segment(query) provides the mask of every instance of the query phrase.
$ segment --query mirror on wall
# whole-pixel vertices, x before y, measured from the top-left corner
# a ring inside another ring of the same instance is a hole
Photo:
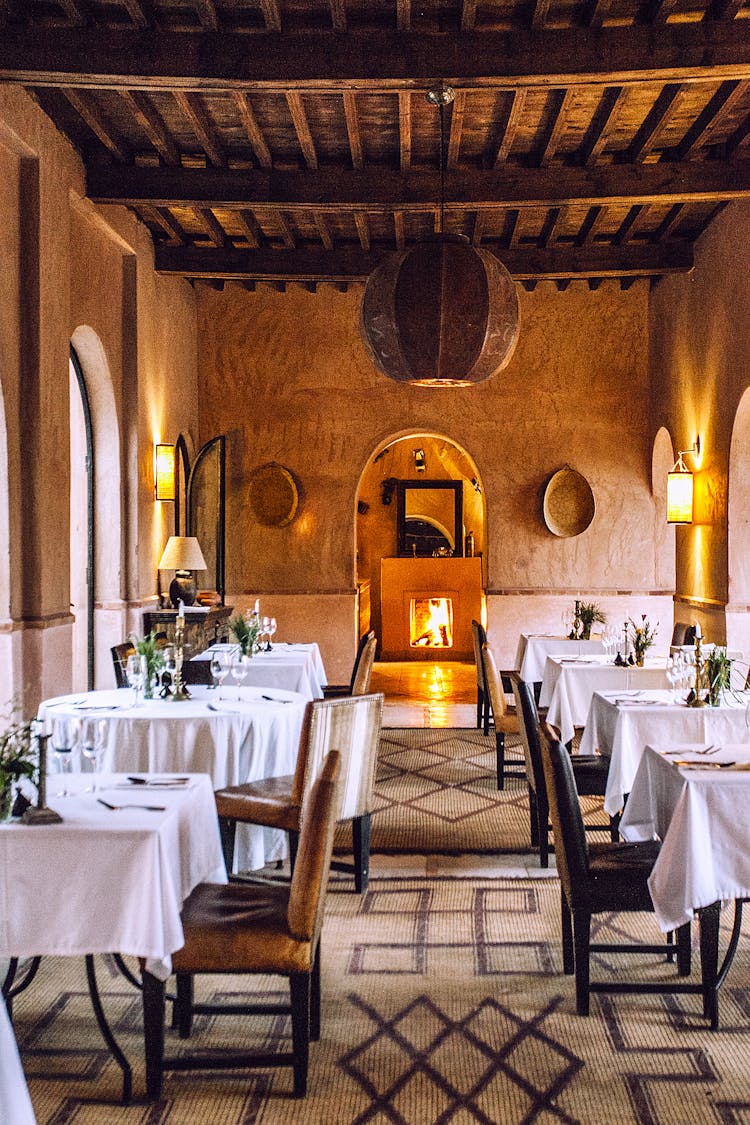
[[[463,490],[462,481],[442,480],[400,480],[397,487],[397,508],[398,554],[403,557],[463,556],[462,501]]]

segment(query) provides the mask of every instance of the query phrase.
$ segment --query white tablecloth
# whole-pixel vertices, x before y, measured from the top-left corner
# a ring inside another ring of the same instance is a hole
[[[294,771],[306,699],[296,693],[277,689],[239,688],[225,681],[221,693],[205,686],[190,686],[191,699],[177,704],[157,699],[133,708],[131,689],[85,693],[44,701],[38,713],[48,726],[57,717],[76,717],[84,721],[107,720],[104,770],[134,772],[202,772],[210,775],[215,789],[261,778],[287,775]],[[285,854],[285,836],[281,832],[239,825],[235,861],[240,869],[258,868]]]
[[[244,682],[247,686],[285,689],[299,693],[307,700],[323,697],[323,688],[328,682],[318,643],[305,644],[279,643],[273,645],[272,650],[254,654],[249,663],[247,676]],[[230,651],[236,647],[232,645],[213,646],[193,659],[198,660],[210,660],[212,654],[217,648],[221,651]],[[231,676],[224,683],[231,683]]]
[[[0,1122],[10,1125],[35,1125],[35,1118],[19,1057],[16,1042],[4,1002],[0,998]]]
[[[548,721],[560,729],[563,742],[567,743],[574,737],[575,729],[585,725],[594,691],[622,691],[651,688],[668,689],[669,685],[665,675],[666,657],[647,659],[643,668],[615,666],[610,656],[590,655],[570,658],[549,656],[546,661],[539,702],[541,706],[548,707]]]
[[[531,683],[542,681],[547,655],[575,656],[604,653],[602,640],[592,639],[587,641],[574,640],[561,636],[522,633],[519,638],[515,666],[523,680]]]
[[[580,747],[580,753],[593,753],[597,750],[611,758],[604,802],[604,809],[612,816],[622,808],[626,794],[630,792],[646,745],[661,747],[691,743],[739,743],[747,738],[744,697],[729,696],[720,708],[691,708],[682,703],[672,703],[668,691],[648,691],[623,703],[617,703],[618,694],[594,693]]]
[[[663,755],[650,746],[644,752],[619,828],[627,840],[645,840],[659,836],[664,842],[648,884],[661,930],[674,930],[692,918],[693,911],[719,901],[750,896],[750,822],[746,814],[750,803],[750,745],[726,745],[713,755],[695,754],[696,746],[680,747],[678,754]],[[706,768],[686,770],[675,765],[676,760],[695,761]],[[748,766],[748,771],[718,768],[720,760]]]
[[[71,955],[114,952],[147,958],[149,970],[164,979],[169,975],[172,953],[184,944],[180,913],[183,902],[199,882],[226,882],[212,786],[208,776],[192,776],[184,788],[119,787],[125,776],[101,778],[103,789],[96,795],[80,792],[92,780],[89,774],[74,774],[69,781],[74,797],[48,797],[48,803],[64,817],[62,824],[28,826],[16,822],[0,825],[0,956]],[[138,803],[165,807],[164,813],[133,810],[112,811],[97,802],[98,795],[113,804]]]

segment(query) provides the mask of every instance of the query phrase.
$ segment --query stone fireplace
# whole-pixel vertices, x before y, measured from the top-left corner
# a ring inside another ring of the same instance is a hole
[[[381,562],[381,611],[382,617],[381,660],[473,660],[471,625],[472,618],[480,619],[482,607],[482,575],[480,558],[384,558]]]

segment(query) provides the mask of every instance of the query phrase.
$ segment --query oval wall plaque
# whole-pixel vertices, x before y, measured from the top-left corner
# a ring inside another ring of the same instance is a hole
[[[544,521],[550,532],[559,537],[574,537],[586,530],[592,522],[595,512],[595,499],[588,481],[579,473],[567,465],[553,474],[547,485],[544,493],[543,508]]]
[[[283,527],[291,523],[297,511],[299,496],[297,487],[291,472],[278,463],[270,463],[259,468],[252,474],[249,486],[249,498],[251,508],[258,522],[265,526]]]

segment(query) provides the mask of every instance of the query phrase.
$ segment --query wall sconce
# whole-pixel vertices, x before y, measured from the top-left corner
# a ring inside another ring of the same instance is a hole
[[[416,470],[422,473],[426,471],[426,460],[423,448],[413,449],[414,462]]]
[[[667,478],[667,522],[673,524],[691,524],[693,520],[693,472],[687,468],[683,458],[686,454],[700,454],[700,437],[697,437],[695,443],[688,449],[679,451],[677,460]]]
[[[175,470],[176,458],[174,445],[158,443],[154,448],[154,466],[155,500],[160,501],[175,501]]]

